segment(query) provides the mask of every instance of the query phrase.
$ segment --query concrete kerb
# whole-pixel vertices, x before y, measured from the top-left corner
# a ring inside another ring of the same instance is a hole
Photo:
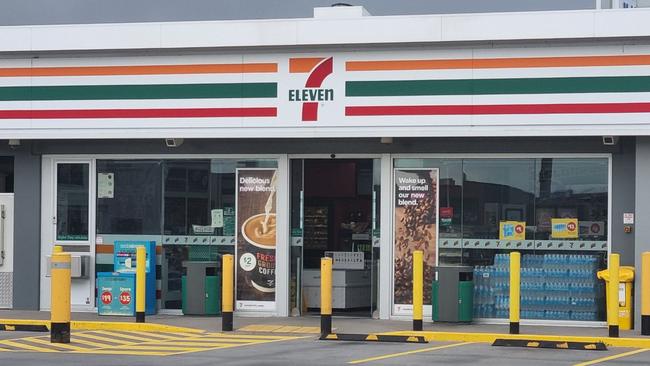
[[[70,325],[72,330],[102,330],[125,331],[157,332],[166,333],[203,333],[206,331],[199,329],[175,326],[162,324],[150,323],[109,322],[93,321],[71,321]],[[11,330],[21,330],[31,326],[35,330],[45,326],[44,332],[50,328],[50,320],[20,319],[0,319],[0,329]]]
[[[475,342],[476,343],[488,343],[492,344],[496,339],[517,340],[528,340],[558,342],[575,342],[596,343],[601,342],[607,346],[633,348],[650,349],[650,338],[626,338],[598,337],[562,335],[511,334],[495,333],[446,332],[418,331],[397,331],[395,332],[386,332],[380,334],[389,335],[416,336],[424,336],[429,341]]]

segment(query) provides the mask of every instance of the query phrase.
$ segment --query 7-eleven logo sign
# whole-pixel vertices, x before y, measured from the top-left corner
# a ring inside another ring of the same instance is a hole
[[[334,100],[334,90],[321,88],[323,82],[333,71],[333,58],[291,58],[289,61],[289,72],[293,74],[298,73],[308,73],[303,89],[289,89],[289,102],[302,102],[302,121],[309,122],[317,121],[318,117],[318,107],[320,103]]]

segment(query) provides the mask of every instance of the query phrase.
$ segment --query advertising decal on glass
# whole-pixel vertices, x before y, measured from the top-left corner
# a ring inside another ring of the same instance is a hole
[[[501,221],[499,225],[499,240],[525,240],[526,223],[519,221]]]
[[[430,284],[424,287],[424,304],[431,304],[431,284],[434,279],[434,268],[437,264],[438,214],[438,169],[394,169],[394,176],[395,193],[394,200],[395,209],[394,234],[394,311],[395,315],[408,314],[412,311],[412,253],[416,250],[422,250],[424,254],[424,284]]]
[[[552,230],[551,233],[552,238],[556,239],[567,238],[578,238],[579,230],[579,224],[577,218],[553,218],[551,221]]]
[[[275,273],[276,239],[276,197],[277,169],[241,168],[236,172],[237,188],[236,213],[236,256],[237,260],[236,265],[237,286],[236,303],[237,310],[270,311],[275,310],[275,293],[276,277]]]

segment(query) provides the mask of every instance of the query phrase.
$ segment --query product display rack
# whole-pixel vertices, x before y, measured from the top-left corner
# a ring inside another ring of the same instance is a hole
[[[603,285],[596,277],[596,273],[599,268],[599,255],[553,254],[523,254],[521,265],[521,319],[530,319],[592,321],[602,320],[604,302]],[[493,266],[475,266],[474,271],[474,318],[509,318],[509,254],[496,254]]]
[[[310,249],[315,249],[324,250],[328,248],[329,234],[329,209],[325,206],[320,206],[316,207],[304,207],[304,238],[308,238],[309,244],[308,243]]]

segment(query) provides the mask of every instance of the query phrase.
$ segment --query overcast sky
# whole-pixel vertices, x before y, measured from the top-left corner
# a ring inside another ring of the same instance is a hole
[[[286,18],[312,17],[313,8],[319,6],[328,6],[337,2],[344,2],[355,5],[363,5],[373,15],[427,14],[440,13],[485,12],[576,9],[594,8],[595,0],[361,0],[331,0],[327,1],[311,0],[0,0],[0,25],[130,22],[203,20]]]

